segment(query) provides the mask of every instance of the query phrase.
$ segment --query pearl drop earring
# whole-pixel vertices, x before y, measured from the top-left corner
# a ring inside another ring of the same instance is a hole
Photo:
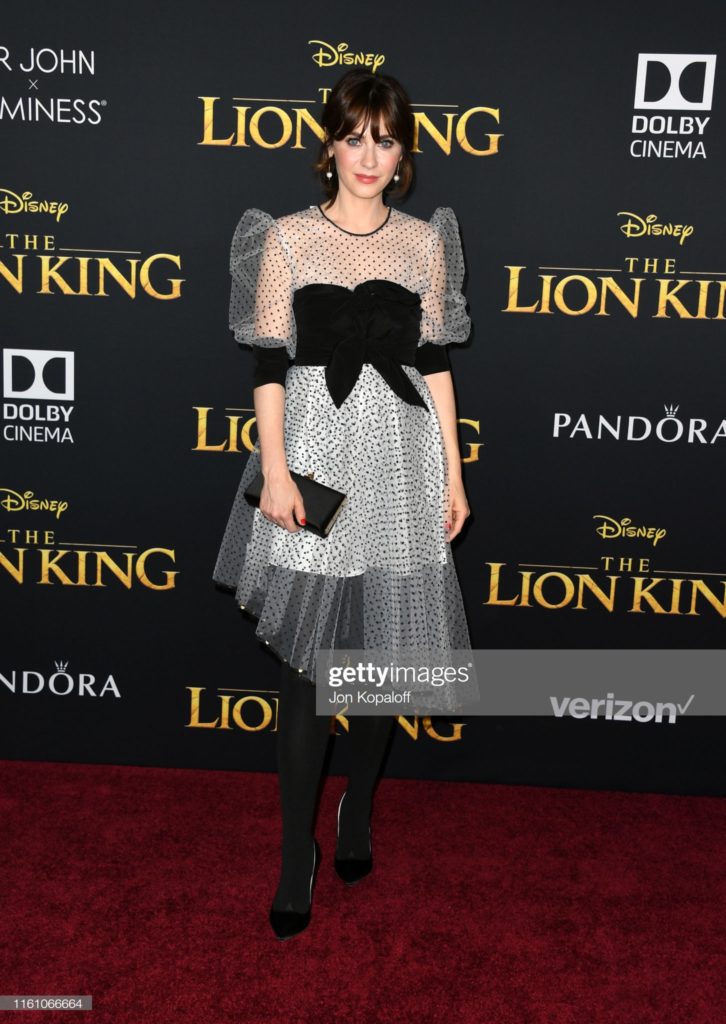
[[[326,178],[331,179],[333,175],[332,168],[332,158],[333,157],[329,158],[329,167],[327,171],[326,172]]]
[[[400,180],[400,176],[398,172],[400,168],[400,159],[397,167],[396,172],[393,177],[393,179],[396,183]]]

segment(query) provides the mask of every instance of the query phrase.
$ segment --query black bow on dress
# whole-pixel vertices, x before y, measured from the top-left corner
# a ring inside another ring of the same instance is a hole
[[[327,358],[325,374],[328,389],[335,404],[339,409],[353,388],[365,362],[370,363],[399,397],[408,403],[429,410],[426,403],[402,368],[402,363],[414,364],[419,338],[421,312],[419,295],[393,281],[374,279],[360,283],[352,290],[339,285],[319,284],[304,286],[303,292],[313,290],[321,297],[326,294],[344,297],[326,318],[323,333],[334,345]]]

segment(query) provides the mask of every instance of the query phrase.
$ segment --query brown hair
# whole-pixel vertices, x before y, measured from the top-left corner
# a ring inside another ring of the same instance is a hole
[[[414,141],[414,119],[408,95],[397,79],[387,75],[376,74],[363,69],[352,69],[341,76],[333,88],[323,110],[322,123],[324,137],[313,169],[318,173],[327,198],[332,202],[338,193],[338,177],[334,162],[328,157],[328,148],[332,140],[340,140],[353,132],[357,124],[362,121],[364,129],[369,123],[372,136],[378,143],[381,128],[385,126],[390,134],[402,147],[399,170],[400,180],[396,183],[391,181],[384,190],[384,195],[403,196],[410,189],[414,174],[412,152]],[[325,176],[328,169],[333,171],[332,179]]]

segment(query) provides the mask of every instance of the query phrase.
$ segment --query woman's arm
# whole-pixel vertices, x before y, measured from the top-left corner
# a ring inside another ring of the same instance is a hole
[[[288,471],[284,442],[284,428],[285,388],[278,383],[268,383],[254,388],[253,395],[259,445],[261,469],[266,479],[273,474],[284,476]]]
[[[462,290],[465,268],[458,223],[453,209],[438,206],[431,218],[431,247],[428,254],[427,271],[421,295],[421,337],[424,343],[419,346],[416,364],[429,386],[441,427],[448,469],[448,491],[445,526],[449,542],[457,536],[470,512],[463,485],[460,454],[458,444],[456,406],[452,379],[446,350],[450,343],[464,343],[469,336],[471,324]]]
[[[285,387],[279,383],[271,382],[254,388],[253,395],[260,452],[260,460],[264,481],[260,499],[260,510],[265,517],[292,532],[300,530],[293,517],[293,511],[299,523],[305,522],[305,511],[302,496],[289,471],[284,445],[284,435]]]
[[[442,432],[448,468],[449,493],[446,524],[447,538],[449,542],[460,532],[470,511],[464,490],[461,466],[461,457],[458,442],[456,404],[451,371],[426,374],[425,378],[432,395]]]
[[[264,517],[291,532],[297,532],[304,520],[304,507],[302,497],[289,471],[284,444],[284,420],[288,363],[287,348],[296,336],[292,299],[293,293],[293,270],[291,257],[277,223],[264,211],[248,210],[240,221],[233,240],[230,265],[233,280],[230,302],[230,324],[240,342],[251,345],[254,351],[253,395],[263,480],[259,508]]]

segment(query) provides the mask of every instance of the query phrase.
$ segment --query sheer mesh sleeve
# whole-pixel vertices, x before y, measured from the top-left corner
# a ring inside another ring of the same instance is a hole
[[[237,226],[233,237],[230,257],[231,289],[229,313],[229,326],[238,342],[262,349],[285,348],[290,358],[294,358],[296,343],[296,330],[292,305],[293,291],[293,267],[292,258],[277,222],[262,210],[252,208],[245,211]]]
[[[467,341],[472,323],[466,311],[466,301],[461,291],[465,269],[458,224],[454,211],[448,207],[437,207],[429,222],[433,228],[427,278],[421,297],[422,302],[421,341],[440,345]]]

